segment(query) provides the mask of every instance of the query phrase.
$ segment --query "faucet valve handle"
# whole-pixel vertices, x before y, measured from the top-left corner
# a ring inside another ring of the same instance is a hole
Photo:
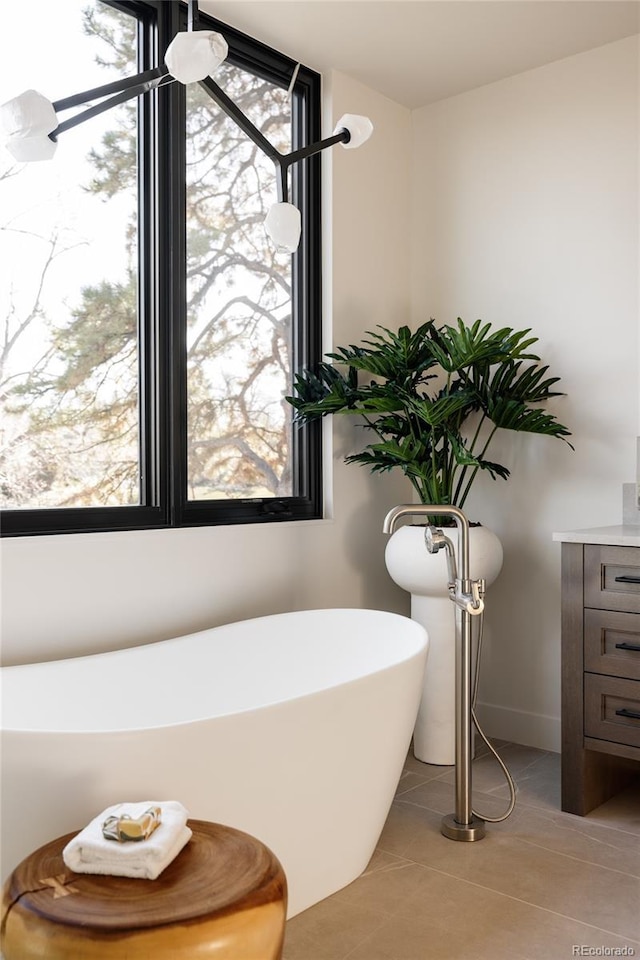
[[[467,603],[466,608],[467,612],[472,615],[477,615],[481,614],[484,610],[484,602],[481,598],[476,603],[473,599]]]
[[[484,602],[483,598],[485,585],[485,580],[471,580],[470,583],[471,592],[470,599],[466,606],[467,611],[473,615],[477,615],[483,612],[484,608]]]

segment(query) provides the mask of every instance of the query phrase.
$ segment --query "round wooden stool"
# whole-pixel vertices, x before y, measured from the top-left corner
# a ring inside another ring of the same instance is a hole
[[[1,947],[5,960],[179,960],[207,960],[280,960],[283,946],[287,896],[286,879],[279,861],[263,843],[236,829],[205,821],[189,820],[194,837],[156,880],[149,880],[75,873],[66,868],[60,853],[75,832],[48,843],[23,860],[8,879],[3,892]]]

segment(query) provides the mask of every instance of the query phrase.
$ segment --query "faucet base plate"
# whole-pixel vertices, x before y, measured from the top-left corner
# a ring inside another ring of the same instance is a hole
[[[441,834],[449,839],[460,841],[473,841],[482,839],[485,835],[485,821],[472,815],[470,824],[462,824],[457,821],[454,814],[443,817],[441,824]]]

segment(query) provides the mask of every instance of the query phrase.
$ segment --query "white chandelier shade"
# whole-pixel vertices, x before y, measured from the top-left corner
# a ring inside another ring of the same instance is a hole
[[[228,44],[222,35],[212,31],[199,30],[190,32],[178,32],[167,48],[164,59],[170,74],[181,83],[187,84],[202,80],[207,76],[213,76],[228,54]]]
[[[337,123],[334,130],[334,134],[338,134],[345,129],[349,134],[349,139],[342,143],[343,148],[348,149],[356,148],[360,146],[369,139],[373,131],[373,125],[370,119],[364,116],[351,114],[344,114]]]
[[[344,114],[337,123],[332,136],[286,154],[280,153],[229,97],[212,78],[228,55],[228,45],[221,33],[197,29],[197,0],[188,0],[188,30],[178,32],[167,48],[163,64],[132,77],[125,78],[52,102],[35,90],[29,90],[0,106],[0,122],[7,135],[6,145],[13,158],[21,163],[51,159],[56,150],[58,136],[69,129],[119,104],[157,88],[163,80],[174,79],[183,84],[200,82],[211,98],[270,159],[276,168],[278,202],[271,207],[265,220],[265,229],[277,247],[293,253],[297,248],[301,233],[301,212],[288,201],[288,167],[338,143],[350,149],[360,146],[371,136],[373,125],[367,117],[351,114]],[[59,113],[78,106],[86,106],[81,112],[62,121],[57,118]],[[299,69],[299,63],[293,72],[290,90]]]
[[[58,127],[58,119],[52,103],[46,97],[34,90],[28,90],[0,107],[0,119],[7,136],[6,146],[14,158],[20,162],[50,159],[55,152],[57,143],[48,136]]]
[[[265,230],[277,248],[293,253],[298,248],[301,232],[301,214],[297,207],[288,202],[278,202],[271,206],[265,219]]]

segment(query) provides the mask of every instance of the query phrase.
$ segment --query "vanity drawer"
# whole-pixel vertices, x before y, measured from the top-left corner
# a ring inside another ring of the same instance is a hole
[[[640,747],[640,682],[631,680],[585,673],[584,682],[584,732],[585,736],[611,742]]]
[[[640,613],[640,548],[632,547],[584,545],[584,602],[586,607]]]
[[[584,669],[590,672],[631,679],[640,680],[640,614],[617,612],[606,610],[584,609]]]

